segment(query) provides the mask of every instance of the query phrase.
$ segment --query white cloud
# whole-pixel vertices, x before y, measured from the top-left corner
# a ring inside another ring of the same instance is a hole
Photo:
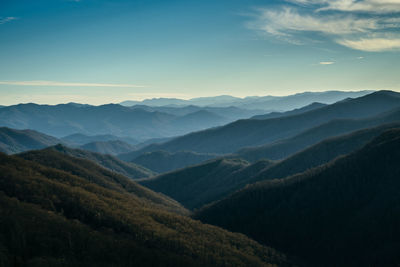
[[[310,39],[315,41],[322,37],[347,47],[358,50],[372,52],[391,51],[399,49],[398,41],[400,40],[400,18],[395,12],[400,12],[400,0],[365,0],[361,1],[349,0],[285,0],[298,6],[285,6],[278,8],[269,9],[260,7],[254,21],[250,24],[251,28],[259,30],[274,36],[279,39],[295,44],[300,45],[305,43]],[[366,11],[362,14],[357,11]]]
[[[303,15],[291,8],[286,7],[281,10],[260,9],[261,14],[258,18],[258,28],[274,35],[288,35],[292,31],[305,31],[318,32],[326,34],[345,34],[369,32],[369,31],[378,29],[380,26],[375,19],[357,19],[351,16],[333,15],[325,16],[327,15]]]
[[[11,22],[11,21],[19,19],[16,17],[0,17],[0,25],[3,24],[8,23],[6,22]]]
[[[351,12],[377,13],[395,13],[400,12],[400,0],[286,0],[289,2],[304,6],[317,5],[321,6],[316,10],[319,11],[332,10],[336,11]]]
[[[366,0],[362,1],[348,0],[335,0],[331,1],[322,1],[328,5],[319,10],[336,10],[348,12],[358,12],[379,13],[393,13],[400,12],[400,0]]]
[[[102,83],[77,83],[69,82],[47,81],[0,81],[0,85],[6,85],[27,86],[53,86],[74,87],[112,87],[125,88],[129,88],[146,87],[141,85],[128,84],[124,84]]]
[[[331,65],[336,63],[333,61],[323,61],[318,63],[321,65]]]
[[[388,39],[390,38],[360,38],[362,39],[354,40],[338,40],[337,42],[340,44],[353,49],[370,52],[391,51],[396,50],[400,50],[400,38]]]

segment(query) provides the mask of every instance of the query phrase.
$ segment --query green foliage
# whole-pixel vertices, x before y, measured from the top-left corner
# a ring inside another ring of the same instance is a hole
[[[46,135],[32,130],[20,130],[12,129],[5,127],[0,127],[0,151],[8,154],[12,154],[34,149],[41,149],[55,144],[60,143],[60,140],[51,136]]]
[[[249,186],[227,198],[202,209],[194,217],[200,219],[204,222],[221,226],[232,231],[244,233],[258,241],[281,250],[296,257],[308,265],[323,266],[397,266],[400,261],[400,202],[400,129],[387,131],[369,143],[362,149],[345,157],[341,157],[330,163],[287,178],[264,181]]]
[[[283,255],[272,249],[264,247],[240,234],[234,234],[213,226],[208,226],[184,216],[166,211],[167,204],[160,205],[156,200],[165,198],[150,191],[119,175],[113,174],[88,161],[69,157],[53,151],[47,150],[21,155],[30,161],[14,156],[0,155],[0,262],[13,266],[268,266],[272,264],[284,265],[288,262]],[[37,163],[44,162],[47,166]],[[100,169],[96,172],[94,166]]]
[[[79,149],[73,149],[59,144],[48,149],[57,151],[66,155],[72,156],[78,158],[90,160],[96,163],[105,168],[123,175],[128,177],[134,179],[149,177],[155,175],[154,172],[142,166],[136,164],[123,161],[113,156],[109,155],[105,155],[93,152],[83,150]]]
[[[181,203],[188,209],[198,208],[207,203],[219,198],[222,194],[237,184],[231,179],[233,172],[234,174],[250,164],[246,161],[234,159],[215,159],[204,163],[151,178],[138,181],[143,185],[157,192],[160,192],[171,197]]]
[[[199,153],[187,151],[183,151],[172,153],[165,151],[156,151],[144,153],[133,159],[132,162],[146,167],[156,172],[161,173],[179,169],[205,161],[217,157],[213,154]]]

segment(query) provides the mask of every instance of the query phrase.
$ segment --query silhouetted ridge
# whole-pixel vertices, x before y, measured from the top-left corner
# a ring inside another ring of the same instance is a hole
[[[344,155],[359,149],[375,137],[389,129],[400,127],[400,121],[399,123],[385,124],[377,127],[357,131],[349,134],[327,139],[303,150],[283,160],[279,161],[262,160],[252,164],[244,164],[238,169],[234,169],[230,172],[221,173],[219,165],[212,162],[220,162],[220,160],[212,161],[193,166],[167,174],[160,175],[152,179],[140,181],[142,184],[156,191],[161,192],[179,201],[187,208],[198,208],[205,204],[221,199],[249,184],[259,181],[281,178],[301,172],[328,162],[339,156]],[[197,192],[198,188],[203,188]],[[195,195],[192,191],[196,191]]]
[[[262,120],[256,120],[252,119],[244,120],[239,120],[224,126],[188,134],[174,139],[159,145],[145,147],[140,152],[146,152],[160,150],[164,150],[172,152],[185,150],[203,153],[231,153],[243,147],[256,146],[271,143],[278,140],[292,137],[306,130],[324,123],[333,119],[358,119],[372,117],[384,112],[400,107],[400,94],[393,92],[378,92],[358,98],[343,102],[340,102],[303,113],[295,115],[277,118]]]
[[[299,151],[320,141],[327,138],[351,132],[356,130],[375,126],[386,123],[396,122],[400,122],[400,109],[397,108],[393,110],[379,114],[380,115],[362,119],[335,119],[307,130],[297,135],[287,139],[278,140],[272,143],[265,145],[256,147],[244,148],[235,153],[237,157],[240,157],[253,162],[263,158],[266,158],[274,160],[282,159],[287,157],[294,153]]]
[[[251,185],[227,198],[201,210],[195,217],[205,222],[221,226],[236,232],[242,232],[265,244],[274,246],[305,261],[306,265],[325,266],[396,266],[400,260],[398,252],[400,248],[400,232],[398,226],[400,222],[400,200],[398,192],[400,187],[400,128],[385,132],[356,152],[325,165],[285,179],[265,181]]]

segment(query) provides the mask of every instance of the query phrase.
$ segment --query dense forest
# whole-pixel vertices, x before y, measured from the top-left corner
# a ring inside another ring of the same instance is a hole
[[[48,167],[37,163],[38,154],[31,156],[33,161],[14,156],[0,155],[0,201],[1,205],[0,228],[0,261],[3,266],[267,266],[271,264],[286,265],[286,257],[272,249],[264,247],[242,235],[228,232],[219,228],[202,224],[187,217],[165,211],[154,199],[166,198],[153,193],[145,192],[139,197],[140,185],[134,192],[113,177],[106,178],[96,173],[90,173],[91,167],[87,167],[87,176],[83,172],[72,174],[75,170],[68,170],[69,166],[65,166],[63,161],[56,160]],[[60,153],[57,157],[66,157]],[[102,182],[108,182],[103,187]]]
[[[260,242],[274,247],[294,256],[305,265],[326,266],[397,266],[400,261],[400,227],[400,170],[400,129],[386,131],[361,149],[347,156],[341,157],[330,163],[287,178],[264,181],[248,186],[227,198],[206,207],[194,216],[204,222],[221,226],[232,231],[244,233]]]

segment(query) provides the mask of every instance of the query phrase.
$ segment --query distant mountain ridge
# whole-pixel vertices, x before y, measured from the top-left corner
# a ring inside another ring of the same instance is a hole
[[[287,139],[282,139],[266,145],[255,147],[243,148],[234,154],[239,157],[253,162],[263,158],[274,160],[283,159],[299,151],[324,139],[335,136],[344,134],[361,129],[375,126],[386,123],[396,122],[400,122],[400,108],[396,108],[394,109],[376,116],[360,119],[335,119],[328,122],[309,129],[297,135]]]
[[[125,101],[120,103],[121,105],[128,106],[140,105],[157,106],[185,106],[190,105],[216,107],[227,107],[232,106],[247,109],[257,109],[273,111],[286,111],[302,107],[310,104],[314,102],[321,102],[326,104],[330,104],[348,98],[360,97],[373,92],[374,91],[364,91],[351,92],[339,91],[313,92],[307,92],[286,96],[253,96],[242,98],[224,95],[213,97],[206,97],[194,98],[187,100],[172,98],[158,98],[148,99],[141,101]]]
[[[388,91],[380,91],[361,97],[339,102],[333,104],[295,115],[262,120],[249,119],[245,120],[241,120],[222,126],[215,128],[192,133],[179,137],[158,145],[151,145],[143,148],[140,152],[147,152],[159,150],[165,150],[171,152],[184,151],[184,150],[202,153],[214,153],[225,154],[234,152],[244,147],[263,145],[282,139],[292,137],[306,130],[324,123],[333,119],[358,119],[370,117],[400,107],[400,93]]]
[[[192,112],[181,114],[172,112],[168,113],[146,108],[131,108],[113,104],[97,106],[69,104],[62,104],[53,106],[49,105],[40,105],[32,104],[22,104],[0,108],[0,126],[4,126],[17,129],[31,129],[68,140],[80,143],[88,136],[92,136],[93,141],[110,141],[110,135],[118,136],[117,140],[124,141],[130,143],[134,142],[138,143],[145,140],[153,138],[161,138],[181,135],[186,133],[220,125],[233,121],[239,118],[256,115],[256,113],[238,109],[230,113],[233,108],[223,108],[215,109],[215,112],[230,114],[228,118],[208,110],[197,109]]]

